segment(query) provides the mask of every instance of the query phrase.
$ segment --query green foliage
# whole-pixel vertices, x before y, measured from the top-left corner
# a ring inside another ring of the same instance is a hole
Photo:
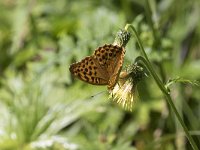
[[[138,88],[140,100],[134,106],[133,112],[126,112],[108,99],[107,87],[90,85],[73,78],[68,69],[72,62],[79,61],[86,56],[92,54],[97,47],[107,43],[113,43],[115,33],[127,23],[131,23],[136,29],[140,37],[145,50],[159,76],[169,89],[172,97],[186,125],[192,134],[197,145],[200,145],[199,131],[200,127],[200,116],[199,112],[200,100],[200,93],[199,86],[189,84],[200,82],[200,45],[200,2],[196,0],[178,2],[165,0],[159,1],[130,1],[126,0],[120,1],[67,0],[51,1],[46,0],[40,1],[14,1],[0,1],[0,48],[1,52],[0,59],[0,150],[69,150],[84,149],[91,150],[98,149],[102,150],[109,149],[115,150],[144,149],[192,149],[183,133],[182,129],[166,103],[162,94],[150,75],[138,84]],[[140,53],[136,39],[132,37],[126,48],[125,66],[133,62]]]

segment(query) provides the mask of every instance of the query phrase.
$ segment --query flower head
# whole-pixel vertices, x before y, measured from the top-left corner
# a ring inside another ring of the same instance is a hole
[[[133,106],[136,101],[138,98],[137,85],[140,80],[146,75],[144,72],[143,68],[136,63],[134,64],[129,66],[125,69],[126,70],[121,72],[119,78],[118,82],[115,86],[113,90],[110,91],[110,95],[109,98],[110,98],[115,102],[125,109],[125,110],[132,111]]]

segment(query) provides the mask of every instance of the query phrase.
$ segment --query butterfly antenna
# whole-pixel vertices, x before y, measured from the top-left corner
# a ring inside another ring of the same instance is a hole
[[[89,98],[93,98],[106,92],[107,91],[102,91],[100,92],[95,94],[89,97]]]

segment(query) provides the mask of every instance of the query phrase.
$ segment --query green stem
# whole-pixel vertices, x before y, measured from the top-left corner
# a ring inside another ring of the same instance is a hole
[[[137,39],[137,41],[139,45],[141,52],[143,56],[143,57],[141,56],[137,57],[137,59],[143,62],[153,77],[156,82],[158,86],[165,96],[167,101],[175,114],[178,119],[178,120],[183,128],[186,135],[191,145],[194,150],[198,150],[197,145],[196,145],[187,128],[182,119],[175,106],[168,91],[165,87],[163,83],[161,81],[156,73],[153,68],[152,65],[149,60],[142,45],[141,41],[135,29],[131,24],[127,24],[125,27],[125,31],[126,30],[130,27],[133,31]]]

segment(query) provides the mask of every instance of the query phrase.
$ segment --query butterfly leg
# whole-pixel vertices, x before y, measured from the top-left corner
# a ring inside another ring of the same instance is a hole
[[[117,83],[120,89],[121,86],[119,82],[117,82]]]
[[[111,95],[112,97],[113,99],[114,97],[113,91]]]

